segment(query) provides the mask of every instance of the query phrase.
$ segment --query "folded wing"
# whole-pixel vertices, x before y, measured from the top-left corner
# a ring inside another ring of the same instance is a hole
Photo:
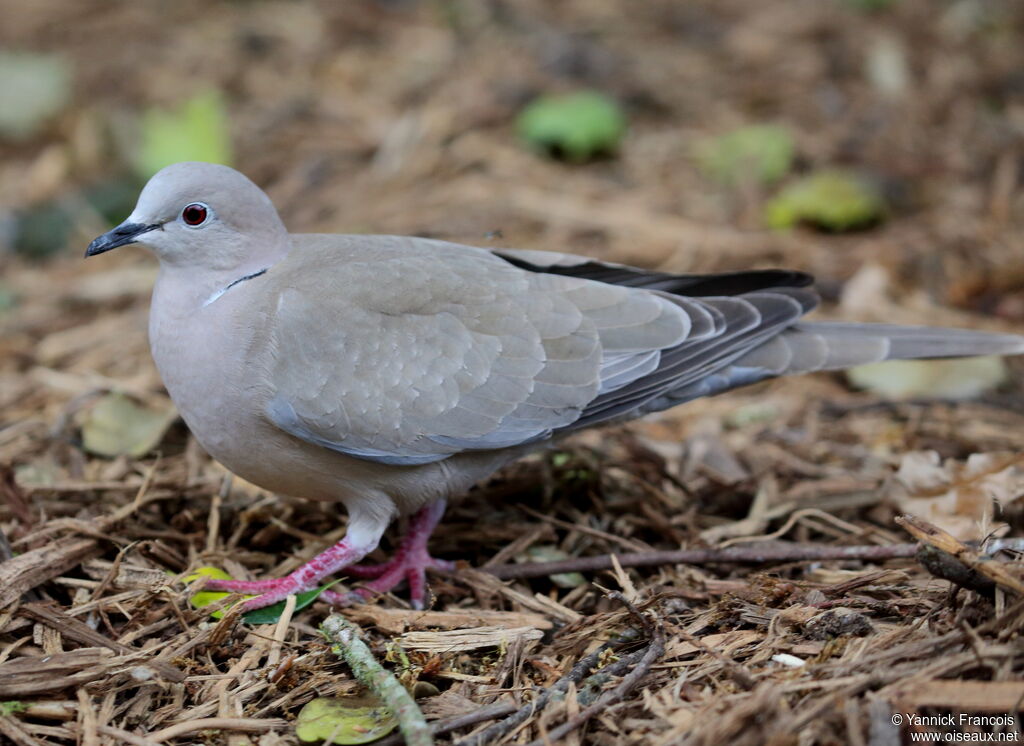
[[[757,290],[734,297],[684,297],[665,292],[670,275],[651,275],[659,290],[644,289],[642,271],[615,267],[630,284],[611,284],[569,272],[538,271],[483,250],[420,239],[362,237],[339,246],[310,249],[305,261],[318,269],[304,272],[300,266],[275,278],[276,300],[270,323],[273,355],[269,363],[274,394],[266,413],[276,425],[304,440],[360,458],[396,465],[415,465],[441,460],[461,451],[500,448],[538,441],[577,427],[639,414],[680,387],[684,388],[726,366],[795,321],[815,304],[813,293],[795,288],[763,289],[769,277],[728,280]]]

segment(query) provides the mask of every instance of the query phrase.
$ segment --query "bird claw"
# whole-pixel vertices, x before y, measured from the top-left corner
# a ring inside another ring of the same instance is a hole
[[[371,579],[362,586],[347,594],[326,590],[319,597],[333,604],[342,605],[361,603],[392,590],[404,580],[408,582],[412,606],[418,609],[424,608],[426,597],[426,569],[449,571],[455,569],[455,562],[432,558],[427,549],[427,541],[444,512],[445,500],[440,500],[424,507],[413,517],[408,531],[393,559],[379,565],[356,565],[368,551],[353,546],[344,539],[284,578],[250,581],[212,579],[206,582],[204,590],[240,593],[255,596],[244,601],[243,609],[249,611],[271,605],[291,595],[311,590],[326,576],[340,571],[351,577]]]
[[[408,583],[410,602],[414,609],[425,609],[427,592],[426,570],[450,571],[455,569],[455,562],[437,559],[430,556],[425,547],[404,546],[391,561],[382,564],[370,566],[353,566],[345,569],[345,573],[355,577],[373,578],[358,589],[344,593],[329,590],[320,595],[322,599],[334,605],[342,606],[367,602],[380,595],[390,592],[404,580]]]

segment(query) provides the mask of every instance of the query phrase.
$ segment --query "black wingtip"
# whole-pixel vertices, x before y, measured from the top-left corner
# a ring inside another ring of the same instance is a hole
[[[693,296],[737,295],[762,290],[785,288],[797,288],[811,286],[814,282],[814,276],[803,272],[781,269],[743,271],[706,275],[678,275],[678,285],[670,291],[683,293]]]
[[[771,289],[808,287],[814,283],[814,276],[800,271],[781,269],[751,270],[701,275],[676,274],[647,270],[621,265],[606,264],[596,261],[590,261],[568,266],[539,266],[518,257],[494,252],[508,263],[528,271],[576,277],[612,284],[637,287],[696,297],[739,295],[745,293]]]

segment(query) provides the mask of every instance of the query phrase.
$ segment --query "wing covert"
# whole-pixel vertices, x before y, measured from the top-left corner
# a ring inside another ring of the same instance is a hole
[[[345,237],[345,241],[309,236],[302,263],[270,272],[276,290],[273,309],[268,310],[270,334],[268,365],[273,392],[265,412],[273,423],[300,439],[359,458],[400,466],[436,462],[461,451],[501,448],[543,440],[557,433],[643,411],[653,401],[671,401],[674,391],[692,386],[787,326],[814,304],[810,292],[788,289],[747,293],[737,297],[688,297],[642,286],[643,271],[622,267],[627,285],[609,284],[584,276],[527,269],[485,250],[423,239],[388,237]],[[740,282],[757,286],[768,278],[758,276]],[[576,270],[571,257],[553,264]],[[659,287],[666,276],[657,275],[652,282]],[[306,268],[311,263],[319,269],[314,276]]]

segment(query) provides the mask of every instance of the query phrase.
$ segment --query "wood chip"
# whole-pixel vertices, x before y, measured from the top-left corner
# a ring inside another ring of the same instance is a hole
[[[0,665],[0,697],[22,697],[34,694],[52,692],[94,681],[104,677],[125,661],[109,649],[93,647],[42,657],[20,657]]]
[[[754,644],[763,640],[765,634],[752,630],[741,630],[725,633],[708,635],[698,639],[707,647],[716,649],[728,656],[732,651],[747,645]],[[684,639],[674,639],[667,644],[663,660],[671,660],[702,651],[701,647]]]
[[[75,539],[50,543],[43,547],[26,552],[0,564],[0,609],[15,601],[28,590],[48,581],[64,573],[88,557],[100,551],[99,544],[95,539]]]
[[[512,628],[531,628],[539,630],[549,630],[554,626],[549,618],[536,613],[476,609],[462,610],[428,611],[389,609],[374,605],[360,605],[341,610],[346,617],[361,624],[369,624],[388,634],[401,634],[410,630],[420,630],[432,628],[449,629],[463,629],[473,627],[502,626]]]
[[[438,653],[449,653],[493,647],[504,647],[515,641],[522,640],[540,640],[544,633],[533,627],[508,628],[491,626],[445,631],[424,631],[408,632],[399,638],[401,645],[407,649]]]
[[[920,681],[908,680],[888,690],[897,709],[903,711],[914,710],[925,707],[949,708],[956,711],[1001,714],[1013,713],[1019,709],[1024,698],[1024,681],[1002,681],[996,682],[965,680],[938,680]]]

